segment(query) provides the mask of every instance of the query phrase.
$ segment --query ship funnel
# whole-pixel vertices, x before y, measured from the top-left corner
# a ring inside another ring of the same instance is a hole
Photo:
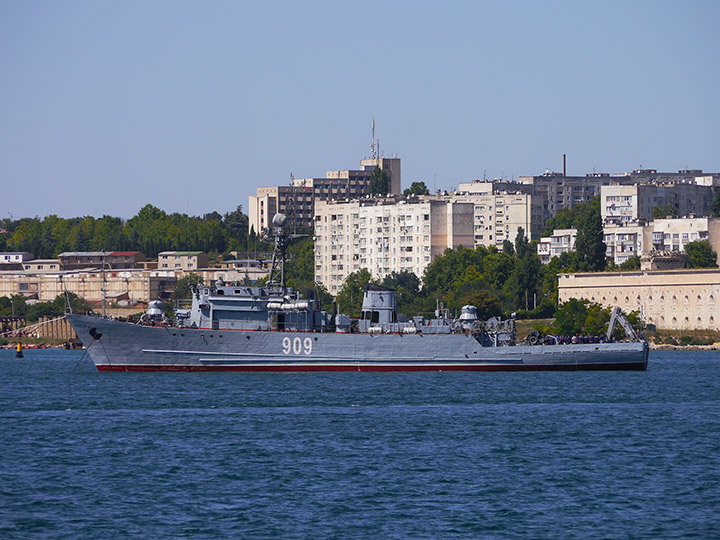
[[[364,292],[362,310],[362,319],[370,320],[372,324],[392,323],[397,322],[397,312],[396,293],[394,290],[374,284],[368,283]]]

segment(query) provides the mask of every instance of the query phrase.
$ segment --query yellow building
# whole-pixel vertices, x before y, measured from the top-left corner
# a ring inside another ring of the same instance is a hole
[[[720,269],[692,269],[688,270],[663,270],[593,273],[560,274],[558,288],[559,300],[561,304],[571,298],[584,299],[609,307],[619,306],[626,312],[637,310],[643,314],[648,324],[653,324],[659,329],[686,330],[720,330]]]

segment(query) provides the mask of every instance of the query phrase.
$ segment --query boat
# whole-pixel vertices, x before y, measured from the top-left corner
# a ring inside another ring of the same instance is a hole
[[[68,313],[67,318],[99,371],[519,371],[560,370],[646,370],[650,345],[636,334],[618,307],[613,310],[607,333],[602,338],[583,343],[563,343],[556,337],[533,334],[523,343],[517,343],[515,318],[479,320],[475,306],[465,306],[457,319],[439,304],[432,319],[416,316],[406,320],[398,313],[396,291],[369,283],[364,290],[361,318],[353,319],[344,314],[322,311],[311,290],[305,298],[285,284],[284,271],[286,242],[285,216],[277,213],[273,219],[275,247],[269,279],[265,286],[249,286],[218,280],[212,284],[196,286],[193,291],[191,308],[175,310],[176,322],[171,326],[156,301],[138,324],[94,316]],[[613,341],[613,329],[618,322],[625,329],[626,341]]]

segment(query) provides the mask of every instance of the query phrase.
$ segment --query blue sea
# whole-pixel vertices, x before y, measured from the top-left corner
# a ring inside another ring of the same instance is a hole
[[[73,371],[83,351],[25,350],[25,359],[15,360],[13,351],[0,351],[0,539],[126,539],[431,538],[563,539],[612,538],[720,538],[720,352],[652,352],[647,372],[447,373],[98,373],[92,365]]]

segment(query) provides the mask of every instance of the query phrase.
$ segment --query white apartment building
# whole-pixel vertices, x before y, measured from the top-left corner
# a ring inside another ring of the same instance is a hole
[[[630,222],[626,223],[615,223],[607,224],[603,229],[604,237],[604,241],[606,245],[606,257],[617,265],[622,264],[632,257],[637,256],[652,249],[648,241],[648,230],[653,227],[645,225],[644,222]]]
[[[338,294],[347,275],[366,267],[374,278],[381,279],[393,272],[408,271],[420,277],[436,255],[441,254],[447,248],[462,246],[473,247],[473,202],[447,200],[428,197],[403,199],[392,197],[386,198],[361,199],[352,201],[315,201],[315,279],[326,286],[332,294]]]
[[[439,197],[443,200],[472,203],[474,215],[473,222],[473,246],[494,246],[501,250],[504,239],[514,242],[519,228],[523,229],[526,237],[530,240],[539,237],[543,229],[543,209],[541,196],[522,193],[515,193],[501,192],[490,194],[481,192],[477,193],[460,192],[460,193]]]
[[[652,249],[660,251],[677,251],[684,252],[687,244],[694,241],[707,240],[715,252],[720,253],[720,218],[678,218],[676,219],[656,219],[651,225],[651,240],[648,238],[648,246],[651,241]]]
[[[700,240],[707,240],[715,252],[720,253],[720,218],[675,218],[671,219],[657,219],[647,224],[641,221],[606,224],[603,230],[607,258],[619,265],[632,257],[655,251],[663,251],[684,253],[688,243]],[[566,251],[574,251],[577,233],[576,229],[554,230],[553,236],[540,239],[537,251],[543,263],[547,263],[554,257]]]
[[[553,258],[567,252],[574,251],[577,238],[577,229],[556,229],[550,237],[544,237],[540,239],[537,248],[537,252],[543,264],[547,264]]]
[[[713,187],[706,185],[698,185],[694,183],[675,183],[669,184],[611,185],[600,187],[601,203],[601,216],[604,223],[612,222],[625,223],[640,219],[647,221],[651,221],[653,208],[669,205],[675,207],[679,216],[706,216],[710,214],[710,208],[713,198]]]

